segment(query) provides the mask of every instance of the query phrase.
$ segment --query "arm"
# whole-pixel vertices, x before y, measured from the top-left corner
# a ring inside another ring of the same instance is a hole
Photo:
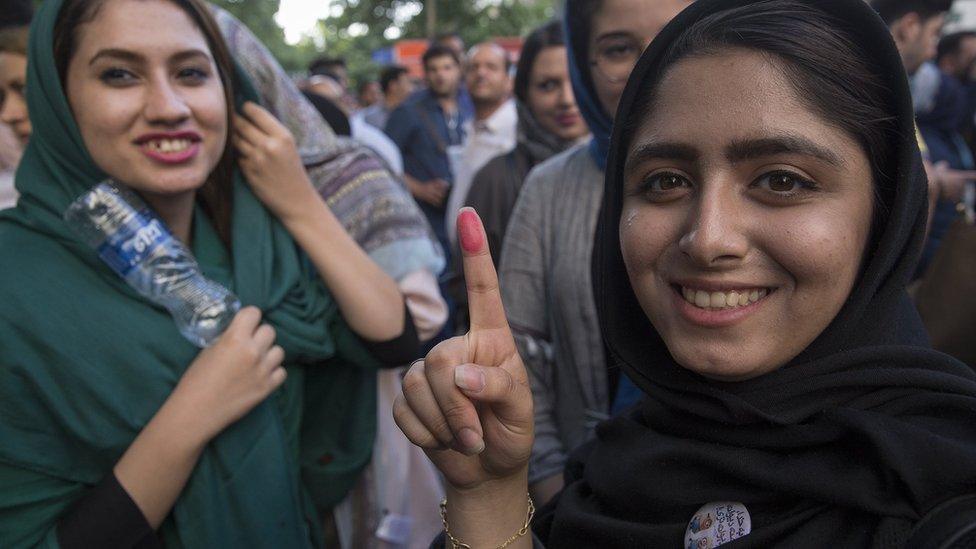
[[[256,195],[281,221],[312,262],[337,302],[345,320],[355,332],[365,340],[375,342],[392,340],[404,332],[403,300],[392,278],[385,274],[352,239],[312,185],[298,155],[292,135],[269,113],[251,102],[243,108],[247,118],[236,115],[234,142],[241,154],[240,164]]]
[[[108,475],[94,490],[85,488],[79,483],[9,466],[0,467],[0,539],[53,547],[63,543],[67,547],[117,546],[127,540],[127,545],[141,541],[162,523],[182,491],[205,445],[214,437],[260,403],[284,381],[286,375],[281,363],[285,351],[274,345],[275,331],[269,326],[260,324],[261,314],[256,308],[248,307],[239,312],[217,343],[201,352],[190,365],[169,397],[136,437]],[[106,516],[106,506],[119,510],[118,516]]]
[[[447,484],[447,521],[452,535],[473,547],[498,547],[519,530],[525,522],[528,505],[526,494],[527,459],[533,443],[532,400],[525,371],[510,332],[498,290],[498,283],[478,216],[470,209],[461,211],[458,221],[472,328],[465,336],[452,338],[435,347],[424,360],[414,364],[404,377],[403,392],[394,402],[394,417],[399,427],[413,443],[424,448],[428,456],[444,476]],[[527,534],[515,539],[510,548],[531,548],[532,538]]]
[[[545,242],[546,202],[538,172],[531,172],[517,202],[508,226],[501,258],[500,281],[503,299],[518,349],[527,369],[535,406],[536,436],[529,465],[529,481],[538,492],[540,505],[557,492],[562,482],[562,470],[567,458],[565,450],[559,437],[555,414],[557,396],[555,379],[556,370],[553,364],[548,322],[549,318]]]

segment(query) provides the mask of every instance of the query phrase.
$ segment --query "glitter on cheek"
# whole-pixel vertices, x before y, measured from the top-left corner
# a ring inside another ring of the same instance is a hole
[[[628,214],[623,225],[627,228],[631,228],[638,214],[637,209],[631,209]]]

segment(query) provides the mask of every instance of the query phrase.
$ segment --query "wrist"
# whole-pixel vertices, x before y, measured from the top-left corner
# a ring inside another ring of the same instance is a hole
[[[329,209],[316,189],[309,182],[298,195],[290,195],[287,201],[280,205],[277,209],[273,209],[273,213],[287,228],[291,229],[296,226],[307,222],[316,216],[322,208]]]
[[[153,420],[163,425],[162,429],[175,434],[191,448],[196,447],[203,448],[212,439],[217,436],[224,427],[213,413],[214,407],[208,405],[204,402],[189,388],[183,384],[179,384],[161,408]]]
[[[520,529],[525,523],[528,510],[528,496],[527,469],[514,476],[491,481],[476,488],[459,490],[448,486],[446,490],[446,512],[445,517],[451,533],[454,537],[473,547],[496,547],[502,544]]]

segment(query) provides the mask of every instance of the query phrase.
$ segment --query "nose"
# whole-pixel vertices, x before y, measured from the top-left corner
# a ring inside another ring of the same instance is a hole
[[[12,126],[22,122],[28,118],[26,102],[20,94],[11,91],[7,91],[0,102],[0,121]]]
[[[748,216],[744,209],[743,197],[739,196],[733,184],[716,182],[710,185],[706,181],[697,195],[695,207],[689,210],[689,228],[679,241],[679,250],[699,266],[709,268],[718,268],[737,265],[745,259],[749,249],[749,241],[746,231]]]
[[[179,124],[188,118],[191,114],[190,109],[185,99],[177,88],[167,79],[155,79],[147,86],[144,111],[147,120],[151,123],[169,125]]]
[[[559,97],[559,105],[566,107],[571,107],[575,106],[575,98],[570,79],[566,78],[562,84]]]

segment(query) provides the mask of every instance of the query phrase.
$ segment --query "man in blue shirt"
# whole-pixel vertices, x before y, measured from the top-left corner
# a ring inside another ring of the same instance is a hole
[[[408,188],[424,212],[446,253],[450,253],[445,230],[445,205],[453,180],[449,156],[456,153],[463,140],[462,124],[470,115],[460,92],[461,70],[459,58],[453,50],[434,44],[424,53],[423,60],[427,89],[419,91],[392,112],[386,125],[386,132],[401,150],[404,162],[405,180]]]

